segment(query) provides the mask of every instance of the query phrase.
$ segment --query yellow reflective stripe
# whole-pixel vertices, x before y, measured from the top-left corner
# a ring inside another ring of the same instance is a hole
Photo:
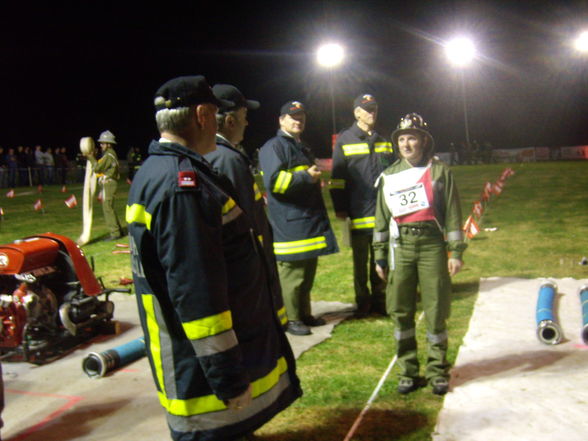
[[[161,346],[159,338],[159,326],[156,320],[154,306],[155,296],[148,294],[143,294],[140,296],[146,315],[146,320],[149,339],[149,349],[153,362],[158,383],[158,389],[162,391],[165,395],[165,387],[162,363],[161,350],[160,351]]]
[[[352,229],[356,229],[373,228],[375,227],[375,217],[371,216],[373,217],[368,217],[362,218],[352,219]]]
[[[277,311],[277,315],[280,322],[283,325],[287,324],[288,320],[285,306],[279,310]]]
[[[343,152],[345,156],[357,155],[364,154],[369,154],[369,147],[367,143],[362,143],[358,144],[350,144],[342,145]]]
[[[346,181],[343,179],[331,179],[329,183],[329,188],[332,189],[344,189]]]
[[[293,168],[287,170],[287,171],[292,173],[300,171],[305,171],[309,169],[309,166],[307,165],[301,165]]]
[[[129,224],[134,222],[144,224],[149,231],[151,226],[152,215],[146,211],[145,206],[138,204],[134,204],[130,206],[126,205],[126,211],[125,218],[127,223]]]
[[[296,254],[319,249],[326,248],[327,246],[327,241],[325,236],[320,236],[315,238],[289,242],[274,242],[274,251],[276,255]]]
[[[291,181],[293,176],[292,173],[290,173],[286,171],[280,171],[276,180],[273,191],[275,193],[285,193]]]
[[[258,186],[257,183],[254,182],[253,187],[254,194],[254,198],[256,201],[261,199],[263,196],[263,195]]]
[[[171,414],[181,416],[187,416],[203,414],[228,409],[224,402],[214,395],[210,395],[183,400],[179,399],[168,399],[162,392],[158,393],[160,402],[165,409]],[[277,362],[275,368],[265,376],[251,383],[252,389],[252,397],[255,398],[271,390],[278,382],[281,375],[287,371],[287,362],[283,356]]]
[[[189,322],[183,322],[182,326],[189,340],[195,340],[219,334],[222,332],[232,329],[232,317],[231,312],[228,310],[217,314]]]
[[[227,202],[224,205],[222,209],[222,215],[223,215],[227,214],[230,211],[236,206],[236,202],[231,198],[229,198]]]
[[[258,235],[258,239],[261,245],[262,244],[263,246],[263,237],[260,233],[260,235]]]
[[[375,143],[375,152],[379,153],[382,152],[386,152],[393,153],[392,144],[388,142],[381,142],[379,143]]]

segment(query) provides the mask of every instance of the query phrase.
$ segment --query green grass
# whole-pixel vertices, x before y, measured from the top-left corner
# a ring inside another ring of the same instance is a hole
[[[491,198],[480,227],[497,227],[497,232],[482,232],[471,241],[465,255],[465,268],[453,280],[454,298],[449,326],[450,344],[449,359],[453,361],[468,326],[481,277],[503,276],[530,278],[545,277],[588,278],[588,267],[577,263],[588,251],[587,243],[588,231],[588,162],[548,162],[544,163],[461,166],[453,168],[461,194],[464,217],[471,212],[472,204],[478,199],[485,181],[495,182],[505,167],[511,166],[517,173],[508,179],[502,195]],[[346,320],[336,328],[332,338],[302,355],[297,365],[305,395],[257,432],[265,441],[342,441],[395,353],[392,325],[388,318]],[[421,441],[429,439],[443,400],[431,394],[430,389],[422,389],[404,398],[395,392],[396,381],[393,371],[353,438],[357,441]],[[67,209],[62,201],[73,192],[81,205],[81,185],[76,185],[66,194],[59,193],[59,187],[47,187],[41,195],[30,189],[17,189],[17,193],[31,192],[9,200],[0,193],[0,206],[6,211],[0,226],[0,244],[35,234],[50,231],[76,239],[81,231],[81,209]],[[351,251],[342,245],[340,254],[321,257],[312,299],[353,303]],[[84,247],[86,255],[94,258],[97,275],[102,276],[106,285],[116,285],[120,278],[131,276],[128,255],[113,255],[114,243],[95,241]],[[99,203],[95,207],[93,237],[99,239],[107,234]],[[128,187],[121,182],[116,207],[122,220]],[[45,214],[33,212],[33,202],[41,196],[45,205]],[[418,330],[419,346],[425,347],[425,332],[422,323]],[[340,223],[331,217],[337,236],[341,238]],[[325,197],[331,215],[330,197]]]

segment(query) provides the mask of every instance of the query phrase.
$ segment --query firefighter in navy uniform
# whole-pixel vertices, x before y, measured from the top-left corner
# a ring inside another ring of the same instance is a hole
[[[300,137],[305,128],[306,114],[304,105],[297,101],[290,101],[282,106],[279,119],[280,129],[275,137],[266,142],[259,151],[259,159],[268,200],[269,215],[274,234],[274,249],[278,265],[279,274],[288,321],[287,332],[297,335],[307,335],[311,333],[309,326],[318,326],[326,324],[323,318],[314,318],[311,313],[310,295],[316,272],[319,256],[338,252],[338,246],[330,224],[322,196],[320,182],[320,172],[314,162],[314,157],[310,149],[302,143]]]
[[[355,99],[353,104],[355,123],[350,127],[339,134],[333,151],[332,164],[332,175],[330,185],[330,192],[337,218],[344,220],[350,218],[351,242],[353,257],[355,299],[357,304],[357,315],[362,316],[370,312],[385,315],[385,295],[386,283],[376,274],[372,241],[377,193],[374,185],[378,177],[395,160],[391,143],[387,141],[374,130],[377,118],[378,106],[374,97],[369,94],[362,94]],[[371,285],[368,289],[368,279]]]
[[[434,142],[426,124],[420,115],[413,113],[405,116],[392,135],[392,140],[402,158],[386,169],[378,181],[378,193],[374,239],[378,275],[385,279],[391,273],[387,293],[387,309],[395,324],[399,373],[398,393],[406,394],[421,386],[415,327],[415,315],[418,301],[417,284],[420,291],[420,297],[425,315],[428,342],[427,363],[425,376],[434,394],[443,395],[448,391],[449,364],[446,358],[448,345],[447,330],[451,298],[451,277],[462,268],[462,255],[466,247],[462,230],[460,201],[455,180],[448,166],[434,157]]]
[[[145,336],[147,351],[160,402],[166,411],[172,438],[177,441],[243,439],[293,402],[302,393],[295,371],[295,360],[284,332],[274,312],[273,297],[261,246],[253,231],[252,223],[235,201],[236,195],[229,181],[214,172],[202,155],[215,149],[217,105],[228,104],[219,102],[202,75],[171,79],[156,92],[155,102],[157,123],[161,138],[150,145],[149,156],[135,176],[129,194],[126,217],[129,224],[132,268],[141,322]]]
[[[242,93],[234,86],[226,84],[217,84],[212,89],[215,96],[220,99],[234,103],[233,105],[220,107],[217,116],[216,150],[205,155],[206,159],[210,162],[215,170],[229,178],[237,194],[239,206],[246,212],[255,224],[255,230],[263,246],[267,260],[268,268],[273,285],[274,303],[280,322],[285,326],[287,322],[286,312],[282,297],[277,267],[273,247],[273,236],[265,209],[265,200],[255,180],[251,161],[240,146],[243,139],[245,130],[248,125],[247,116],[248,110],[258,109],[260,105],[258,101],[245,99]]]

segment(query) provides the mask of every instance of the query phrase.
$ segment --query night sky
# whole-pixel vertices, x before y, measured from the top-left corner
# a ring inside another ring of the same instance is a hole
[[[352,100],[359,93],[373,93],[381,105],[377,131],[388,137],[402,115],[416,110],[428,121],[439,151],[445,151],[450,141],[461,142],[465,136],[460,72],[447,62],[441,43],[458,34],[468,34],[476,43],[480,56],[464,71],[471,140],[491,142],[495,147],[556,146],[588,144],[588,55],[580,56],[572,50],[570,41],[588,25],[588,1],[318,1],[271,2],[159,2],[157,8],[134,2],[79,2],[60,7],[59,2],[28,3],[3,2],[0,12],[0,75],[3,103],[0,146],[30,145],[65,146],[77,152],[80,136],[97,136],[107,128],[117,135],[119,154],[124,154],[132,144],[144,148],[156,135],[152,102],[154,91],[169,78],[189,74],[205,74],[210,84],[232,83],[249,98],[259,100],[263,107],[250,113],[250,123],[244,144],[250,150],[259,147],[276,132],[278,109],[286,100],[299,99],[309,107],[306,139],[320,157],[329,155],[332,125],[329,81],[333,81],[338,131],[352,123]],[[324,41],[338,41],[348,50],[344,66],[330,74],[315,64],[315,49]]]

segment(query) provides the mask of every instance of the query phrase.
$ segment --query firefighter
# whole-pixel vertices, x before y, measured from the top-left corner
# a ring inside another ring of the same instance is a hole
[[[396,330],[398,364],[400,368],[398,390],[400,394],[406,394],[421,386],[415,329],[415,316],[418,298],[416,289],[418,285],[426,322],[428,345],[427,363],[425,376],[434,394],[443,395],[448,391],[449,366],[446,356],[448,344],[446,323],[450,312],[451,277],[462,268],[462,254],[466,247],[461,228],[461,210],[457,187],[449,167],[433,156],[434,142],[427,125],[417,113],[411,113],[402,118],[391,138],[401,157],[392,166],[385,170],[378,182],[378,193],[374,239],[378,274],[384,279],[390,274],[387,296],[387,310],[394,322]]]
[[[220,107],[216,117],[217,121],[216,150],[204,156],[218,172],[229,178],[237,193],[239,206],[251,217],[255,225],[255,230],[264,249],[275,296],[274,303],[278,317],[282,324],[286,325],[287,319],[282,297],[277,268],[273,247],[273,236],[266,213],[264,198],[255,180],[252,162],[241,146],[245,130],[248,125],[247,115],[248,111],[258,109],[260,105],[259,101],[245,99],[244,95],[234,86],[226,84],[217,84],[212,89],[215,96],[221,100],[229,101],[235,104]]]
[[[156,119],[161,138],[149,145],[149,156],[136,174],[130,189],[126,216],[129,224],[131,261],[140,317],[149,359],[160,402],[165,409],[173,441],[243,439],[293,402],[302,393],[295,371],[295,360],[282,327],[274,313],[273,298],[259,240],[252,234],[253,224],[236,201],[237,196],[229,180],[214,172],[202,155],[215,149],[217,106],[231,104],[217,100],[203,76],[176,77],[160,87],[155,96]]]
[[[325,324],[324,319],[311,316],[310,295],[316,272],[319,256],[338,252],[338,246],[328,218],[321,191],[320,178],[321,173],[314,161],[314,156],[308,147],[302,143],[301,136],[305,128],[306,112],[304,105],[298,101],[290,101],[282,106],[279,119],[280,128],[276,136],[265,143],[259,151],[259,160],[263,175],[263,180],[267,193],[269,214],[274,233],[274,249],[278,265],[279,276],[288,319],[287,332],[296,335],[311,335],[310,326],[320,326]]]
[[[378,104],[371,94],[363,94],[354,99],[353,110],[356,122],[350,127],[339,134],[333,151],[332,162],[332,177],[330,183],[330,192],[337,218],[344,220],[349,218],[351,244],[353,257],[355,299],[357,306],[357,316],[363,316],[370,312],[385,315],[385,284],[376,273],[372,243],[372,236],[375,218],[375,209],[377,193],[374,185],[378,177],[394,160],[392,145],[374,130],[377,118]],[[372,294],[368,287],[368,276]]]
[[[123,237],[123,231],[114,207],[118,181],[120,177],[118,157],[114,149],[116,142],[114,134],[108,130],[100,134],[98,142],[102,150],[102,157],[97,161],[92,151],[88,154],[87,159],[91,162],[94,173],[98,176],[103,188],[103,198],[102,205],[105,222],[109,231],[109,235],[103,240],[115,240]]]

